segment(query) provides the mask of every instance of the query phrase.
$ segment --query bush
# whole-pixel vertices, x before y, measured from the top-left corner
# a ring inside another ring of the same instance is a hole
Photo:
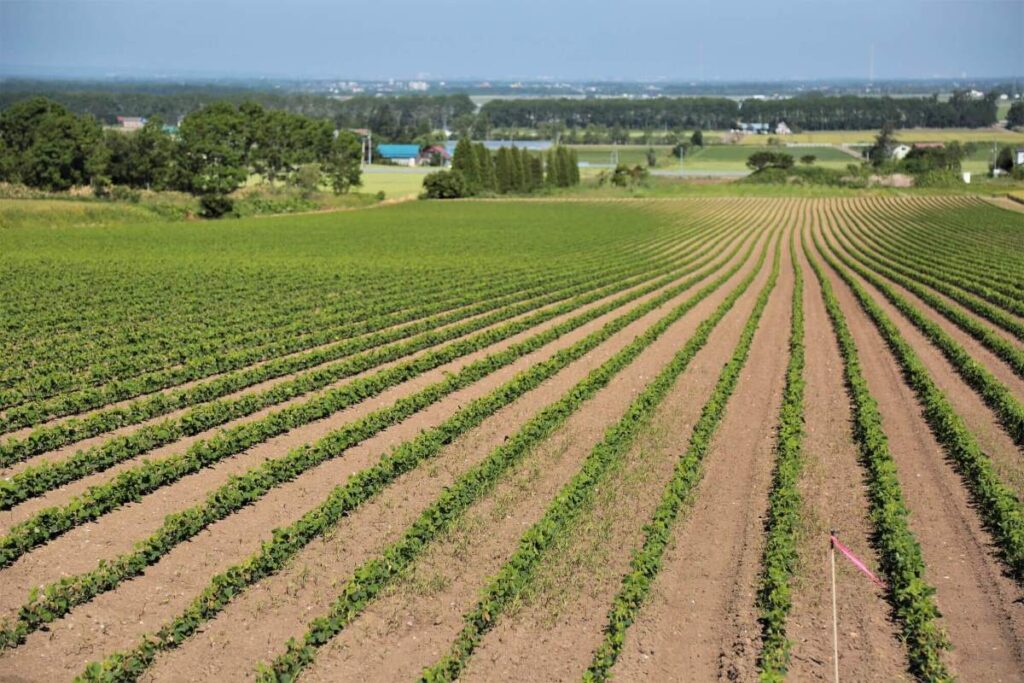
[[[746,163],[749,168],[759,171],[768,168],[773,168],[788,169],[793,167],[794,163],[793,157],[789,154],[781,152],[763,151],[759,151],[750,155]]]
[[[424,191],[421,197],[427,199],[452,199],[466,197],[469,193],[463,174],[457,170],[444,170],[431,173],[426,176],[423,183]]]
[[[205,194],[200,197],[200,215],[205,218],[219,218],[232,212],[233,208],[233,201],[225,195],[219,194]]]
[[[110,199],[117,201],[121,201],[135,204],[139,203],[142,194],[138,191],[125,186],[115,186],[110,190],[109,195]]]

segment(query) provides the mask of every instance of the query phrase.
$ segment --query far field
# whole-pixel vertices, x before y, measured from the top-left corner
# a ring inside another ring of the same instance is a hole
[[[163,222],[135,207],[29,200],[0,201],[0,678],[19,681],[401,681],[676,680],[830,680],[832,672],[829,530],[881,578],[877,586],[840,555],[837,567],[840,674],[846,680],[1019,681],[1024,652],[1024,214],[980,198],[867,194],[857,196],[558,199],[405,203],[329,213],[214,221]]]

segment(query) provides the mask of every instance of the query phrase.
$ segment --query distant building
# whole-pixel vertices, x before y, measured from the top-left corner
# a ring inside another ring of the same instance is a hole
[[[429,165],[433,159],[434,155],[440,155],[442,165],[447,165],[450,161],[451,155],[444,145],[433,145],[425,148],[420,152],[419,161],[419,165]]]
[[[738,131],[743,133],[766,134],[770,131],[770,126],[766,123],[740,123],[739,126]]]
[[[412,166],[416,166],[420,157],[420,146],[413,144],[383,144],[378,146],[378,152],[380,157],[399,165]]]
[[[775,132],[778,135],[789,135],[793,132],[784,121],[781,121],[776,125]]]
[[[1019,147],[1015,149],[1014,160],[1014,165],[1024,165],[1024,147]]]
[[[893,148],[890,154],[891,158],[898,160],[903,160],[911,150],[911,147],[905,144],[899,144]]]
[[[136,130],[141,129],[145,124],[147,120],[143,117],[117,116],[117,121],[120,127],[125,130]]]
[[[944,143],[940,142],[920,142],[913,144],[913,148],[918,149],[940,149],[945,147]]]

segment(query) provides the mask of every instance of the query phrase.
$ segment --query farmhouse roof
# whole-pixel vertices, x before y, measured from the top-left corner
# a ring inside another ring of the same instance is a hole
[[[420,151],[420,146],[413,144],[384,144],[378,146],[378,151],[380,156],[387,159],[403,159],[418,158]]]
[[[914,143],[912,147],[920,149],[935,148],[943,148],[945,145],[941,142],[920,142],[918,143]]]

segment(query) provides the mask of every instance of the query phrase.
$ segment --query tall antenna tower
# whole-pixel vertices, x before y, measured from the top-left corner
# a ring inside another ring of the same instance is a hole
[[[874,80],[875,62],[875,44],[871,42],[869,49],[869,85],[873,85]]]
[[[704,44],[701,40],[698,45],[699,55],[698,53],[699,61],[699,81],[702,82],[704,81]]]

